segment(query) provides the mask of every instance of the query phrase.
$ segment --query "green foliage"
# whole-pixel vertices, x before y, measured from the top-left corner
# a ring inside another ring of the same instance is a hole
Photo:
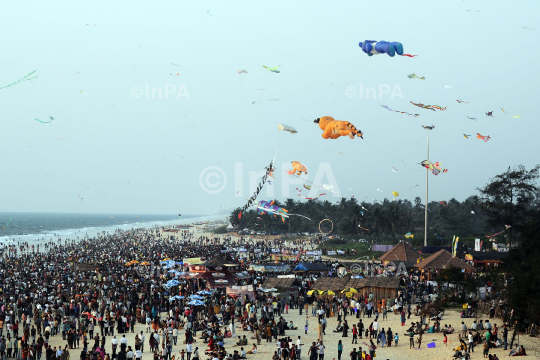
[[[505,262],[505,269],[507,273],[508,284],[507,291],[508,304],[511,309],[514,309],[514,316],[518,319],[526,319],[531,322],[540,323],[540,281],[540,211],[536,211],[531,217],[531,221],[520,228],[521,236],[521,241],[519,247],[515,248],[510,251],[508,261]]]
[[[508,234],[511,243],[512,240],[513,228],[518,227],[528,221],[532,209],[537,199],[535,195],[539,189],[536,183],[539,177],[540,164],[530,170],[528,172],[522,164],[512,169],[509,167],[507,171],[492,178],[489,183],[482,188],[477,189],[482,194],[483,210],[487,217],[487,224],[501,228],[505,225],[513,226],[511,227]]]
[[[276,200],[276,205],[283,207],[293,214],[301,214],[313,220],[292,216],[282,222],[281,217],[269,215],[258,215],[257,211],[253,210],[243,213],[238,225],[241,229],[245,228],[258,231],[277,231],[281,234],[299,232],[319,233],[319,222],[324,219],[330,219],[334,225],[333,230],[331,234],[356,239],[376,240],[377,242],[396,243],[400,240],[405,240],[404,234],[411,232],[415,237],[408,240],[415,246],[423,245],[424,225],[424,210],[421,206],[421,198],[416,198],[413,203],[408,200],[391,201],[387,199],[376,203],[359,202],[354,198],[343,198],[339,201],[332,203],[326,200],[296,201],[288,198],[284,204]],[[430,211],[428,215],[429,226],[428,233],[428,244],[435,246],[451,246],[452,235],[461,236],[460,240],[472,246],[476,237],[482,236],[491,230],[486,224],[484,216],[481,212],[482,206],[478,197],[472,196],[462,202],[452,199],[444,207],[437,201],[431,202],[428,207]],[[231,213],[231,219],[237,219],[240,208]],[[326,222],[321,226],[329,226]],[[468,241],[462,237],[467,237]]]

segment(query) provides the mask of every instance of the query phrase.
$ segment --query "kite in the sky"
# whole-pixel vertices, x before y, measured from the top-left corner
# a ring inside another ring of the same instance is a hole
[[[418,57],[418,55],[404,54],[402,54],[402,56],[411,57],[411,58],[414,57]]]
[[[3,230],[5,230],[7,226],[11,223],[12,220],[11,216],[7,224],[5,224],[7,225],[3,227],[2,226]]]
[[[464,101],[460,99],[457,99],[459,100],[455,100],[459,103],[470,103],[468,101]]]
[[[297,161],[292,161],[291,163],[293,167],[293,170],[287,170],[288,175],[292,175],[296,173],[296,175],[300,175],[303,173],[307,175],[307,168],[301,163]]]
[[[513,118],[522,118],[522,116],[518,115],[513,116],[509,114],[502,108],[501,109],[503,112],[504,113],[509,116]]]
[[[261,215],[267,214],[274,215],[274,217],[281,216],[283,222],[285,222],[285,218],[287,218],[292,215],[293,216],[300,216],[312,221],[312,220],[302,215],[296,214],[288,214],[288,210],[273,204],[276,202],[272,201],[270,202],[262,200],[263,201],[259,201],[258,205],[256,206],[259,211],[258,214]]]
[[[420,207],[424,209],[425,209],[425,206],[421,204],[419,204]],[[428,211],[431,212],[431,211],[428,207]]]
[[[83,199],[78,192],[78,195],[81,201],[81,205],[83,200]]]
[[[392,192],[392,193],[396,199],[399,195],[399,193],[395,191]]]
[[[378,189],[376,190],[379,192],[384,192],[382,190]]]
[[[453,86],[449,86],[445,85],[446,86],[442,86],[447,89],[448,89],[452,87]]]
[[[82,92],[84,91],[80,90],[78,90],[82,93],[80,94],[83,94],[92,98],[95,98],[93,97],[88,94]]]
[[[269,175],[270,173],[271,175],[274,170],[274,164],[275,158],[277,154],[277,150],[273,158],[268,166],[265,168],[266,172],[254,193],[248,201],[246,205],[243,206],[240,210],[240,212],[244,212],[253,204],[257,197],[259,193],[263,188],[263,187],[266,182]],[[231,222],[233,226],[237,225],[239,221],[237,220],[239,219],[233,219]]]
[[[425,77],[421,76],[423,77],[420,77],[418,76],[414,73],[407,75],[409,79],[417,78],[418,79],[425,80]]]
[[[403,46],[401,43],[397,42],[378,41],[372,40],[365,40],[364,42],[360,42],[359,46],[368,56],[372,56],[376,54],[384,53],[392,57],[394,57],[396,53],[399,55],[403,55]]]
[[[387,106],[385,105],[379,105],[382,107],[390,111],[396,112],[409,115],[416,117],[417,117],[421,114],[411,114],[406,112],[398,111],[391,109]]]
[[[396,170],[395,167],[392,167],[393,171],[392,169],[393,172],[398,172],[397,168]]]
[[[49,116],[50,120],[51,121],[46,122],[48,121],[42,121],[36,118],[36,119],[33,120],[40,122],[41,123],[50,123],[55,119],[51,116]]]
[[[502,231],[498,233],[491,235],[490,236],[486,235],[486,237],[491,238],[489,237],[493,237],[502,233],[507,230],[511,227],[513,227],[509,225],[505,225],[505,229]]]
[[[208,9],[207,13],[211,16],[213,17],[213,16]]]
[[[181,217],[181,214],[178,214],[179,217]]]
[[[445,201],[439,201],[439,203],[443,206],[448,208],[448,207],[445,203]]]
[[[276,69],[279,68],[281,65],[271,68],[266,67],[268,66],[263,66],[263,67],[272,72],[276,73],[280,73],[280,71]]]
[[[493,117],[494,117],[493,112],[494,111],[488,111],[487,113],[486,111],[486,116]]]
[[[311,190],[311,185],[308,185],[304,184],[303,187],[308,190]]]
[[[414,105],[422,108],[431,110],[435,111],[437,109],[443,111],[445,111],[447,107],[445,107],[443,108],[437,105],[426,105],[419,103],[415,103],[411,101],[409,102]]]
[[[0,88],[1,89],[3,89],[20,83],[24,81],[29,81],[38,77],[38,76],[33,77],[31,78],[27,78],[31,75],[37,71],[38,70],[34,70],[34,71],[20,79],[15,82]]]
[[[88,24],[84,24],[87,26],[98,26],[96,24],[92,25]]]
[[[468,138],[469,136],[473,136],[471,135],[462,134],[464,135],[464,138]]]
[[[445,173],[449,170],[445,169],[443,169],[440,167],[441,163],[437,162],[433,163],[427,160],[425,160],[420,163],[421,165],[429,170],[431,170],[434,175],[437,175],[441,173]]]
[[[486,143],[490,138],[489,134],[488,136],[484,136],[478,133],[477,134],[477,139],[481,139],[485,141]]]
[[[306,197],[300,194],[303,190],[301,190],[298,188],[296,188],[297,192],[298,192],[298,196],[299,196],[307,200],[312,200],[324,195],[327,195],[324,193],[322,193],[311,198],[312,197]]]
[[[369,231],[369,229],[364,228],[359,225],[358,226],[358,227],[366,231]]]
[[[319,124],[320,129],[324,131],[322,135],[323,139],[336,139],[342,136],[348,136],[352,139],[354,139],[355,135],[361,137],[363,140],[363,133],[359,130],[352,124],[346,121],[339,121],[329,116],[325,116],[321,118],[317,118],[314,122]]]
[[[480,12],[480,10],[477,11],[467,10],[469,12]]]
[[[245,70],[238,70],[238,74],[247,73],[247,71]]]
[[[472,118],[467,116],[467,118],[471,120],[475,120],[476,122],[477,118],[472,117]]]
[[[534,30],[534,28],[530,28],[526,26],[524,27],[523,28],[523,29],[528,30]]]
[[[414,235],[409,232],[403,236],[407,237],[405,238],[414,238]]]
[[[172,65],[176,66],[180,66],[180,65],[172,63]]]
[[[265,101],[279,101],[279,99],[273,98],[271,99],[260,101],[253,101],[252,104],[259,103],[261,103]]]
[[[280,131],[282,130],[290,132],[292,134],[298,133],[297,132],[297,130],[293,127],[288,125],[282,124],[278,124],[278,130]]]

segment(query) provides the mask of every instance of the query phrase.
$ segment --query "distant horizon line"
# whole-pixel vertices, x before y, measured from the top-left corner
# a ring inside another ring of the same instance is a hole
[[[95,213],[73,212],[23,212],[25,211],[12,212],[0,211],[0,214],[56,214],[69,215],[73,214],[73,215],[77,214],[84,215],[127,215],[142,216],[146,215],[161,216],[178,216],[178,214],[170,213],[172,214],[152,214],[130,213]],[[218,213],[216,214],[202,214],[204,215],[194,214],[196,215],[187,214],[181,216],[193,216],[197,217],[206,216],[221,215]]]

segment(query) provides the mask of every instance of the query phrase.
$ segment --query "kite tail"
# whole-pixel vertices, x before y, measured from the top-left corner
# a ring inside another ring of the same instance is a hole
[[[359,130],[352,124],[349,121],[347,124],[347,127],[349,127],[355,136],[361,136],[359,137],[363,138],[363,133]]]

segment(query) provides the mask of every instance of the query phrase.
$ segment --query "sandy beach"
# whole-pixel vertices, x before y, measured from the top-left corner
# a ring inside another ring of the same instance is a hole
[[[386,329],[391,328],[394,334],[399,334],[399,342],[397,347],[393,342],[391,347],[380,347],[376,350],[377,358],[402,360],[413,359],[427,360],[432,359],[451,359],[453,355],[453,349],[459,344],[457,331],[448,336],[449,344],[444,346],[442,333],[424,334],[421,348],[409,349],[409,338],[405,331],[412,321],[419,321],[419,317],[412,315],[405,326],[401,327],[400,316],[389,312],[387,320],[379,319],[380,327]],[[309,321],[309,329],[306,336],[303,329],[306,313],[300,315],[298,309],[289,309],[288,313],[282,315],[287,322],[293,321],[298,330],[291,331],[287,330],[285,334],[295,342],[299,335],[303,344],[301,358],[308,359],[307,351],[311,343],[318,340],[317,320],[311,313],[311,304],[308,311]],[[349,360],[349,353],[354,349],[360,347],[367,349],[368,340],[364,337],[358,340],[358,344],[351,344],[353,332],[349,331],[349,337],[343,338],[341,333],[333,333],[337,326],[337,316],[328,318],[328,324],[323,341],[326,347],[325,359],[330,360],[337,359],[337,349],[338,341],[342,339],[344,348],[342,359]],[[271,359],[276,348],[275,342],[267,342],[263,339],[258,347],[258,354],[248,355],[248,359],[256,360]],[[134,348],[134,338],[136,333],[145,332],[146,339],[143,360],[153,360],[153,354],[149,352],[148,335],[144,324],[136,324],[134,333],[125,334],[128,341],[128,345]],[[521,335],[519,339],[519,344],[524,346],[529,355],[533,355],[536,348],[540,348],[540,343],[537,338]],[[448,324],[458,330],[462,320],[457,311],[447,311],[444,316],[441,325]],[[184,330],[179,330],[178,345],[173,346],[173,352],[179,360],[179,352],[186,347],[182,342],[184,338]],[[61,335],[52,336],[49,343],[54,347],[64,346],[68,343],[62,340]],[[226,351],[240,350],[240,347],[233,347],[238,338],[224,340]],[[501,349],[490,349],[490,353],[494,353],[500,358],[507,357],[510,350],[505,351]],[[197,341],[193,345],[201,350],[207,349],[207,344],[197,337]],[[213,238],[214,234],[206,231],[195,231],[195,237],[206,236]],[[112,354],[111,336],[107,336],[106,341],[106,352]],[[349,314],[346,318],[350,327],[360,320]],[[482,350],[479,346],[472,355],[471,359],[482,358]],[[73,349],[70,353],[72,360],[80,358],[80,349]],[[246,335],[249,339],[253,334],[248,331],[242,331],[237,327],[236,336]],[[490,322],[502,328],[502,319],[490,319]],[[160,232],[163,238],[179,234],[172,232]],[[375,319],[364,317],[362,320],[366,327]],[[250,349],[255,340],[250,338],[248,345],[244,347],[246,351]],[[470,327],[474,319],[464,319],[466,326]],[[436,347],[428,349],[426,343],[435,342]],[[188,230],[193,231],[199,227],[193,226]],[[166,318],[166,313],[161,313],[162,318]],[[479,319],[487,319],[487,314]],[[100,329],[96,327],[96,334]],[[204,355],[200,359],[207,359]],[[117,335],[117,340],[122,337]],[[91,346],[94,341],[89,341]]]

